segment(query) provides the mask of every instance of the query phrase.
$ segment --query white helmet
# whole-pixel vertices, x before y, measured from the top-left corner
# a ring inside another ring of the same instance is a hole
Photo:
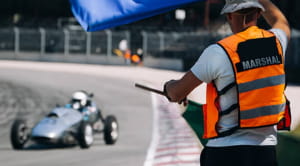
[[[86,105],[88,101],[88,96],[86,92],[82,91],[77,91],[73,93],[71,102],[72,106],[72,108],[76,109],[80,109],[86,106]]]

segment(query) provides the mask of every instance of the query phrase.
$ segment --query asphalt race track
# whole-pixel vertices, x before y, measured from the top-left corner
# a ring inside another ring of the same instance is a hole
[[[55,165],[59,166],[68,165],[76,166],[89,165],[118,166],[122,165],[133,166],[140,166],[144,164],[148,148],[151,140],[152,132],[152,105],[150,93],[134,88],[134,82],[145,82],[149,83],[154,77],[158,79],[153,82],[159,84],[169,79],[178,77],[179,73],[168,71],[168,72],[138,67],[121,67],[67,64],[24,62],[4,61],[0,61],[0,94],[1,98],[0,111],[0,160],[1,166],[19,166]],[[11,125],[14,119],[18,117],[26,118],[33,123],[50,111],[56,104],[63,105],[68,102],[73,91],[83,89],[94,93],[96,102],[105,116],[113,113],[117,117],[120,128],[119,139],[115,145],[111,146],[105,145],[101,135],[96,135],[96,140],[93,146],[87,150],[81,150],[78,146],[66,148],[50,148],[31,146],[25,150],[17,151],[12,150],[9,139],[9,134]]]
[[[11,61],[0,61],[0,127],[0,165],[3,166],[65,166],[69,165],[76,166],[118,166],[122,165],[127,166],[143,166],[146,159],[147,151],[151,143],[153,122],[153,106],[150,93],[138,89],[134,87],[134,82],[144,83],[156,87],[161,87],[164,81],[181,77],[183,73],[171,71],[129,66],[109,66],[56,63],[29,62]],[[16,151],[11,148],[9,137],[10,128],[13,120],[20,117],[25,118],[34,123],[51,110],[56,104],[63,105],[68,102],[73,91],[82,89],[94,93],[96,102],[105,116],[112,114],[116,116],[120,125],[119,139],[115,145],[111,146],[105,145],[101,135],[96,135],[94,143],[90,149],[82,150],[78,146],[65,148],[57,147],[47,147],[30,145],[24,150]],[[297,86],[289,86],[287,89],[287,94],[290,98],[293,110],[297,110],[300,106],[296,101],[297,97],[300,93],[300,88]],[[205,96],[195,96],[193,91],[191,98],[197,101],[198,100],[203,103]],[[299,113],[294,112],[296,116],[295,121],[299,122]],[[292,126],[296,126],[295,122]]]

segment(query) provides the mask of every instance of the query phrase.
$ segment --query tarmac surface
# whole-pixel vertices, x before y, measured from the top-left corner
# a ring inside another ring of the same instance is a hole
[[[151,69],[140,67],[126,67],[89,65],[69,64],[49,63],[10,61],[0,61],[0,94],[1,98],[0,111],[0,166],[27,166],[48,165],[67,166],[65,165],[80,166],[84,165],[91,166],[95,165],[112,166],[118,166],[122,165],[135,166],[140,166],[144,164],[152,136],[152,125],[153,115],[151,97],[150,93],[138,89],[134,87],[134,82],[145,82],[150,83],[153,78],[157,79],[153,83],[158,85],[167,80],[181,75],[181,73]],[[66,148],[47,148],[39,146],[19,151],[12,150],[9,139],[9,134],[12,122],[18,117],[22,117],[33,123],[37,122],[41,118],[54,108],[56,104],[63,105],[68,102],[73,91],[82,89],[94,93],[95,99],[104,116],[112,114],[117,117],[120,128],[119,139],[115,145],[111,146],[105,145],[101,135],[96,135],[95,142],[90,149],[82,150],[78,146]]]
[[[155,87],[161,87],[165,81],[172,79],[179,79],[184,73],[172,71],[130,66],[112,66],[90,65],[58,63],[28,62],[14,61],[0,61],[0,129],[0,166],[35,166],[39,165],[50,166],[50,165],[63,166],[69,165],[76,166],[80,166],[84,165],[89,166],[99,165],[108,166],[118,166],[122,165],[131,166],[140,166],[145,164],[148,149],[151,143],[153,127],[153,108],[152,97],[149,92],[142,91],[134,87],[134,82],[143,83]],[[11,148],[9,137],[10,127],[16,117],[23,117],[34,123],[54,108],[56,104],[63,105],[68,102],[72,93],[77,90],[86,90],[94,93],[95,99],[104,116],[111,114],[115,115],[118,120],[120,128],[119,139],[115,145],[109,146],[105,145],[101,135],[96,135],[94,143],[90,149],[82,150],[78,146],[65,148],[55,147],[31,146],[24,150],[16,151]],[[300,102],[297,102],[300,91],[300,87],[296,85],[287,86],[287,95],[291,101],[294,118],[293,129],[299,124],[300,118]],[[203,103],[206,95],[200,95],[199,91],[204,93],[203,86],[194,91],[188,98]]]

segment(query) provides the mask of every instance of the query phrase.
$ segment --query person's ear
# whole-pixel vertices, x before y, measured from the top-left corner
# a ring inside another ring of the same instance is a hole
[[[232,20],[232,15],[233,14],[230,13],[226,14],[227,21],[228,20]]]
[[[261,16],[262,14],[262,11],[258,12],[257,13],[256,15],[257,17],[258,20]]]

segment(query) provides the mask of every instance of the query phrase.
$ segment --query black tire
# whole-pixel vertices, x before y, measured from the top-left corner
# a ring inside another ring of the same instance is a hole
[[[78,141],[79,145],[82,149],[86,149],[90,147],[92,144],[94,140],[93,135],[93,129],[91,125],[91,124],[88,123],[83,121],[80,125],[78,133]]]
[[[112,115],[108,115],[110,116],[107,116],[105,120],[104,133],[104,140],[107,145],[110,145],[115,144],[116,140],[117,141],[119,133],[118,135],[118,131],[119,129],[116,117]]]
[[[11,129],[10,138],[13,149],[19,150],[24,148],[25,143],[29,140],[29,129],[27,125],[25,120],[17,119],[13,124]]]

